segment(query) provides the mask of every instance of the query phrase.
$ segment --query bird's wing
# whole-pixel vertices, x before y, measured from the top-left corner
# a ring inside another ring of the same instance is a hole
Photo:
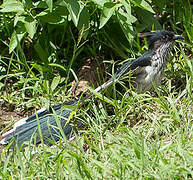
[[[120,69],[113,75],[113,77],[105,83],[95,89],[95,92],[98,92],[108,87],[114,82],[115,82],[121,77],[125,74],[129,72],[131,70],[136,70],[138,68],[146,66],[150,66],[151,64],[151,59],[152,53],[149,51],[147,51],[144,55],[134,60],[126,62],[126,63],[122,65]]]

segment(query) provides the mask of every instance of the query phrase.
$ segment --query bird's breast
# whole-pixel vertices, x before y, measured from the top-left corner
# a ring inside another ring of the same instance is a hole
[[[135,75],[135,79],[136,87],[137,88],[139,92],[144,92],[150,90],[152,87],[152,83],[156,85],[159,85],[161,81],[161,79],[163,75],[163,68],[160,68],[157,64],[156,66],[152,64],[151,66],[148,66],[141,68],[140,72]]]

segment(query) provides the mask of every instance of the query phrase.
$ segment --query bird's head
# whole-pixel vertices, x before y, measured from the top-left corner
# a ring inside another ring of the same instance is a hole
[[[149,47],[149,49],[156,49],[163,45],[168,45],[168,47],[174,43],[176,39],[177,40],[184,39],[184,37],[180,35],[177,35],[172,32],[164,30],[158,30],[160,31],[156,31],[144,33],[139,33],[139,37],[146,37],[148,41]]]

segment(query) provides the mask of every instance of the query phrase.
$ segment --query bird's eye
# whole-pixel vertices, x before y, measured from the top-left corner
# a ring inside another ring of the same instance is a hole
[[[170,36],[167,35],[163,36],[163,38],[164,40],[170,38],[168,37]]]

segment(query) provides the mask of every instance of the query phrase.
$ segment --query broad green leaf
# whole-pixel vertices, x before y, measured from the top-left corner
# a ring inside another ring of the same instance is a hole
[[[123,4],[128,15],[129,17],[131,14],[131,8],[130,1],[128,0],[123,0],[122,3]]]
[[[42,47],[39,42],[37,42],[34,47],[35,49],[35,50],[40,58],[43,62],[47,63],[48,56],[46,52]]]
[[[52,12],[53,8],[53,1],[51,0],[46,0],[46,2],[49,8],[49,11]]]
[[[149,3],[148,3],[144,0],[130,0],[130,2],[131,2],[135,5],[146,10],[152,12],[150,13],[155,13],[153,9],[152,8]]]
[[[131,24],[137,21],[137,18],[136,18],[132,15],[131,14],[129,15],[123,11],[118,11],[117,15],[118,13],[118,17],[120,17],[120,18],[123,22],[124,23]]]
[[[25,31],[21,28],[22,29],[18,29],[12,33],[11,38],[9,45],[9,53],[11,53],[18,45],[24,36],[25,35]]]
[[[67,8],[63,6],[62,7],[58,7],[52,10],[54,11],[50,12],[47,8],[47,10],[43,11],[36,16],[38,18],[45,22],[49,23],[50,24],[59,24],[63,23],[66,19],[68,14],[69,14]]]
[[[153,14],[147,11],[142,9],[136,8],[135,13],[136,11],[139,21],[140,19],[141,24],[138,23],[137,25],[138,31],[141,31],[145,29],[146,28],[150,30],[152,30],[152,27],[154,27],[154,29],[162,29],[162,27],[158,20],[153,16]]]
[[[28,10],[34,8],[32,0],[26,0],[24,1],[25,0],[22,1],[26,10],[27,8]]]
[[[0,11],[1,12],[7,13],[8,12],[24,12],[24,8],[22,3],[18,1],[14,0],[8,0],[4,2],[2,6],[3,7]]]
[[[77,28],[80,30],[84,30],[83,31],[82,37],[83,35],[85,39],[88,33],[89,25],[89,23],[90,15],[87,9],[85,8],[87,7],[83,7],[82,12],[81,10],[80,15]]]
[[[85,35],[86,37],[88,31],[84,31],[86,30],[88,30],[89,26],[89,23],[90,15],[87,9],[86,10],[86,6],[80,1],[74,0],[65,0],[67,9],[68,9],[70,16],[76,27],[80,30],[84,30],[83,36],[84,36],[85,39]]]
[[[128,16],[128,14],[122,11],[120,11],[117,13],[117,17],[119,21],[119,22],[124,33],[128,40],[129,41],[130,41],[134,38],[135,34],[133,30],[133,26],[132,23],[134,23],[137,19],[133,16],[132,15]]]
[[[27,16],[29,17],[26,17],[24,23],[26,30],[31,38],[33,38],[33,37],[36,32],[36,20],[31,17]]]
[[[79,17],[80,13],[82,10],[84,6],[85,5],[83,5],[79,2],[76,0],[65,0],[65,1],[67,4],[67,8],[70,14],[70,16],[76,27],[78,26]]]
[[[18,22],[20,22],[24,23],[25,21],[25,16],[22,16],[17,14],[14,19],[14,28],[16,26]]]
[[[119,4],[117,4],[112,2],[108,2],[104,4],[103,10],[100,20],[100,24],[99,29],[100,29],[106,24],[113,14],[116,8],[117,8],[121,5]]]
[[[40,1],[36,2],[33,2],[33,6],[37,8],[47,8],[48,6],[46,2],[44,1]]]
[[[60,82],[60,78],[61,80],[60,76],[55,76],[57,77],[54,77],[53,81],[52,79],[51,87],[52,93],[54,91],[59,84]]]

